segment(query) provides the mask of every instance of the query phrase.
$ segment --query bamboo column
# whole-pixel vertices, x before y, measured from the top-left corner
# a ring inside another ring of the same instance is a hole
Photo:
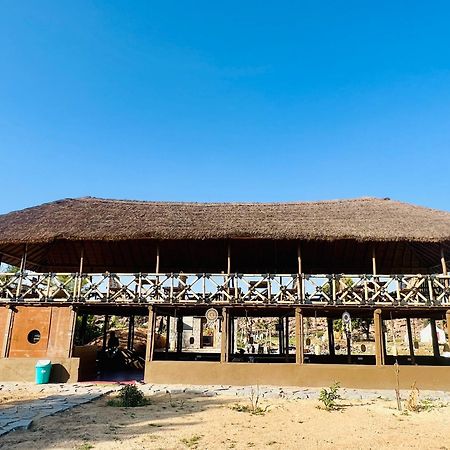
[[[376,365],[381,366],[385,364],[385,359],[384,355],[385,355],[383,329],[381,313],[382,313],[381,309],[376,309],[374,312],[375,339],[375,347]]]
[[[297,307],[295,310],[296,337],[296,364],[303,364],[304,360],[303,335],[303,316],[301,308]]]
[[[229,351],[229,332],[230,326],[229,313],[228,308],[224,307],[222,309],[222,315],[221,338],[221,350],[220,363],[224,363],[228,362]]]

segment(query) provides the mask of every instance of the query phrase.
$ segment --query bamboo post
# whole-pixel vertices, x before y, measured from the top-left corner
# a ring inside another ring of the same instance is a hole
[[[412,364],[415,364],[415,360],[414,347],[412,332],[411,323],[411,319],[408,317],[406,320],[407,327],[408,341],[409,348]]]
[[[156,312],[153,306],[149,306],[148,311],[147,337],[146,352],[146,363],[153,361],[154,347],[154,343],[155,339],[154,339],[156,323]]]
[[[231,271],[231,246],[230,242],[228,242],[227,247],[227,274],[230,275]]]
[[[296,337],[296,364],[303,364],[304,360],[303,335],[303,316],[301,308],[297,307],[295,310]]]
[[[222,316],[221,339],[221,350],[220,363],[224,363],[228,362],[228,351],[229,335],[228,337],[229,329],[229,313],[228,308],[224,307],[222,309]]]
[[[385,364],[385,360],[384,355],[385,354],[384,347],[383,326],[382,322],[381,309],[376,309],[374,312],[375,339],[375,347],[376,365],[381,366]]]
[[[439,357],[440,355],[438,338],[437,333],[436,325],[436,321],[433,317],[433,319],[430,319],[431,332],[433,351],[434,357]]]

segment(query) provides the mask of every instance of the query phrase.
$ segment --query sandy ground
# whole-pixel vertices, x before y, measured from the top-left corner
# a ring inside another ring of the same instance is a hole
[[[222,449],[271,448],[275,449],[322,448],[396,448],[450,449],[450,406],[444,406],[436,401],[429,403],[426,411],[405,413],[398,412],[394,401],[381,398],[348,401],[342,399],[338,410],[330,411],[318,409],[318,400],[268,399],[262,401],[261,406],[268,411],[261,415],[237,411],[236,405],[249,405],[250,401],[244,397],[240,398],[223,396],[208,397],[194,394],[158,394],[151,396],[151,405],[137,408],[120,408],[107,406],[107,397],[62,413],[36,421],[30,430],[13,432],[0,438],[0,449],[76,449],[80,450],[97,449]]]

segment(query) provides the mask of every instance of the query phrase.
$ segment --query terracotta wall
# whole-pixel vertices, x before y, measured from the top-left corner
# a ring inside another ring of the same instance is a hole
[[[261,385],[315,387],[323,387],[328,386],[337,381],[344,387],[352,388],[383,389],[394,389],[396,382],[396,376],[393,366],[364,366],[360,365],[304,364],[236,363],[202,362],[153,361],[147,362],[144,379],[146,383],[214,385]],[[450,390],[450,366],[445,367],[427,366],[400,366],[399,380],[402,389],[410,389],[414,381],[419,389],[444,390]]]
[[[8,357],[20,357],[43,358],[67,357],[70,355],[71,335],[73,328],[73,311],[68,307],[44,307],[18,306],[17,310],[14,314],[11,341]],[[40,340],[36,343],[30,343],[28,339],[29,333],[33,330],[37,330],[40,334]]]

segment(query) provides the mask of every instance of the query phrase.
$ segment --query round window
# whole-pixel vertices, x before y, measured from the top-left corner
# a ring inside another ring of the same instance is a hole
[[[38,343],[40,341],[41,335],[39,331],[37,330],[33,330],[28,333],[27,339],[29,343],[34,344]]]

